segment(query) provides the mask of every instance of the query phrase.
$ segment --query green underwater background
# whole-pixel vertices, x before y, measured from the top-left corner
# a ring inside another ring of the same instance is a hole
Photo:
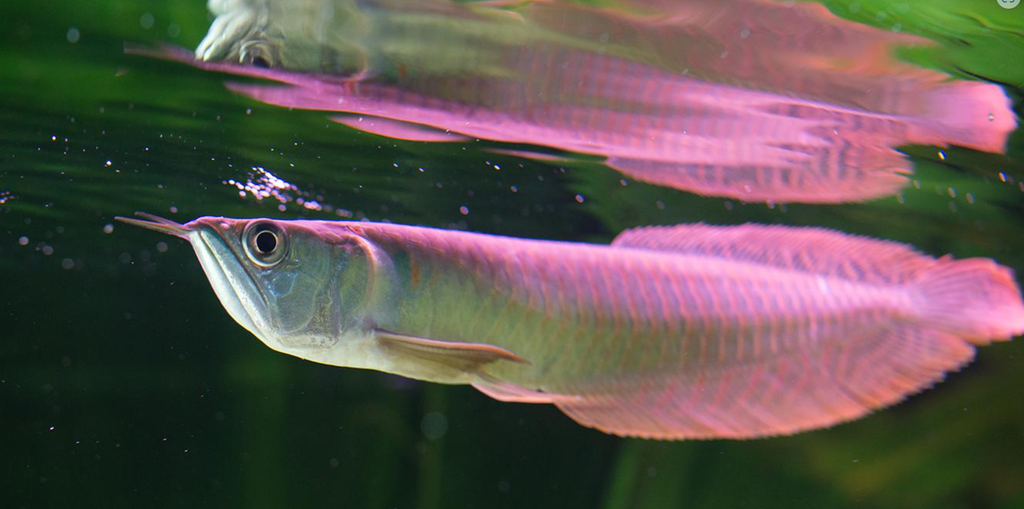
[[[486,152],[491,148],[524,148],[486,141],[438,144],[391,140],[331,123],[322,112],[288,111],[235,95],[224,87],[225,77],[177,63],[124,53],[125,44],[196,46],[212,20],[199,0],[107,0],[94,2],[5,0],[0,5],[0,472],[0,507],[133,507],[574,508],[631,509],[759,507],[1024,508],[1024,339],[981,347],[975,361],[934,388],[863,419],[824,430],[762,440],[665,442],[615,438],[578,425],[551,406],[499,403],[470,388],[419,383],[380,373],[318,365],[273,352],[232,321],[217,300],[187,243],[118,224],[112,218],[141,210],[183,221],[199,216],[339,218],[336,213],[244,197],[225,180],[245,181],[258,166],[297,186],[291,193],[351,212],[353,217],[515,236],[606,243],[627,227],[704,221],[713,224],[765,223],[820,226],[912,244],[929,255],[988,256],[1024,275],[1024,135],[1015,131],[1003,156],[963,148],[901,147],[914,161],[913,183],[898,196],[849,205],[766,205],[703,197],[633,181],[591,159],[551,164]],[[941,44],[908,52],[902,58],[965,79],[984,79],[1004,86],[1019,116],[1024,80],[1024,9],[1001,10],[995,0],[923,1],[824,1],[835,14],[859,23],[926,36]]]

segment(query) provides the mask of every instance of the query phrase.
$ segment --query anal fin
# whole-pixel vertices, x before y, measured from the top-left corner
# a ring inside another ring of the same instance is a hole
[[[872,411],[889,406],[941,380],[947,372],[955,370],[972,360],[974,349],[967,341],[947,333],[905,324],[882,330],[866,330],[841,342],[824,345],[813,351],[792,351],[757,363],[737,364],[715,370],[692,370],[688,372],[641,373],[591,386],[581,384],[571,389],[580,396],[574,400],[552,402],[579,424],[617,435],[661,439],[745,439],[789,434],[831,426],[858,418]]]
[[[552,403],[565,397],[558,394],[547,393],[537,390],[533,390],[524,388],[511,383],[501,381],[488,376],[481,375],[471,385],[484,394],[496,400],[504,402],[529,403]]]

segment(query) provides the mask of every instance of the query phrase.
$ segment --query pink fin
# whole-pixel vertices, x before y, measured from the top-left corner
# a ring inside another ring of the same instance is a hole
[[[1005,153],[1006,143],[1010,134],[1017,128],[1017,121],[1012,109],[1012,102],[1000,87],[980,82],[957,81],[945,84],[928,93],[928,118],[931,122],[920,122],[926,131],[932,133],[933,139],[924,138],[916,142],[944,145],[948,142],[988,152]]]
[[[987,344],[991,339],[1004,340],[1016,335],[1024,334],[1024,304],[1012,271],[987,259],[971,259],[956,261],[946,258],[937,261],[934,267],[924,274],[915,285],[919,290],[923,303],[921,312],[925,323],[933,323],[976,344]]]
[[[959,368],[973,358],[974,348],[966,342],[948,333],[921,329],[910,324],[879,330],[869,330],[840,344],[827,344],[814,351],[790,351],[761,363],[734,364],[724,369],[639,376],[601,384],[599,388],[578,387],[577,391],[587,396],[578,402],[556,402],[557,406],[579,423],[618,435],[665,439],[753,438],[794,433],[841,423],[894,403],[941,380],[946,372]]]
[[[484,151],[500,155],[504,155],[523,158],[542,162],[563,163],[572,161],[571,158],[543,152],[528,150],[522,150],[495,148],[487,148],[482,150]]]
[[[919,272],[938,263],[935,259],[916,252],[908,245],[857,236],[819,228],[774,226],[752,224],[724,227],[700,224],[664,227],[642,227],[624,231],[612,242],[612,246],[666,251],[745,262],[865,282],[896,283],[914,279]]]
[[[637,180],[682,190],[705,196],[725,197],[747,202],[804,203],[839,203],[865,201],[893,195],[909,183],[910,164],[902,154],[886,146],[860,147],[848,146],[846,150],[833,150],[834,154],[814,158],[815,167],[806,161],[770,160],[763,164],[735,164],[670,162],[618,157],[609,158],[607,164]]]
[[[428,142],[462,142],[470,140],[467,136],[444,131],[421,125],[378,117],[367,116],[355,117],[340,116],[331,118],[334,121],[361,131],[391,138],[409,141]]]
[[[553,403],[559,395],[555,395],[539,391],[522,388],[513,384],[500,381],[489,377],[481,376],[479,380],[472,383],[473,387],[490,397],[496,400],[504,402],[533,403]]]

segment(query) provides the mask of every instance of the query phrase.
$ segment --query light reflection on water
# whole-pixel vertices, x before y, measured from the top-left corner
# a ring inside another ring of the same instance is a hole
[[[869,28],[842,20],[814,4],[791,5],[755,0],[669,4],[638,2],[616,9],[597,9],[570,3],[530,3],[510,10],[437,1],[351,2],[347,0],[279,0],[218,5],[217,18],[196,53],[205,61],[196,62],[185,52],[167,49],[161,54],[211,70],[278,81],[286,85],[228,83],[229,89],[264,102],[284,107],[356,114],[334,119],[355,129],[403,140],[455,142],[473,138],[537,145],[606,158],[607,165],[639,180],[704,195],[763,202],[841,203],[890,196],[906,185],[910,161],[895,148],[906,144],[958,145],[1001,154],[1016,121],[1004,92],[994,84],[949,80],[946,75],[896,60],[896,50],[931,45],[926,39]]]

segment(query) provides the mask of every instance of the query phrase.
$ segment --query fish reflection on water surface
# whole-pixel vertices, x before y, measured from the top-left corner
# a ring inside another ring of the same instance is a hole
[[[540,241],[372,222],[288,221],[202,217],[184,225],[144,214],[148,220],[118,219],[189,240],[226,311],[272,349],[320,363],[378,370],[440,383],[470,384],[498,400],[554,404],[579,423],[614,434],[659,438],[748,438],[791,433],[844,422],[893,403],[932,384],[973,358],[974,346],[1024,333],[1024,305],[1011,271],[987,259],[931,258],[903,245],[819,229],[753,225],[722,227],[702,225],[638,228],[621,233],[611,245]]]
[[[635,179],[706,195],[750,201],[832,203],[864,200],[894,194],[906,183],[911,163],[895,148],[905,144],[958,145],[1000,153],[1016,123],[1008,98],[997,85],[954,80],[941,73],[896,60],[896,49],[930,43],[917,37],[875,29],[842,20],[815,4],[753,0],[665,2],[634,0],[612,10],[565,2],[525,2],[509,8],[428,0],[210,0],[210,7],[217,17],[193,58],[172,51],[164,54],[210,70],[275,79],[284,85],[231,83],[231,89],[272,105],[362,115],[336,118],[347,125],[386,136],[423,141],[456,141],[471,138],[535,145],[606,158],[606,164]]]

